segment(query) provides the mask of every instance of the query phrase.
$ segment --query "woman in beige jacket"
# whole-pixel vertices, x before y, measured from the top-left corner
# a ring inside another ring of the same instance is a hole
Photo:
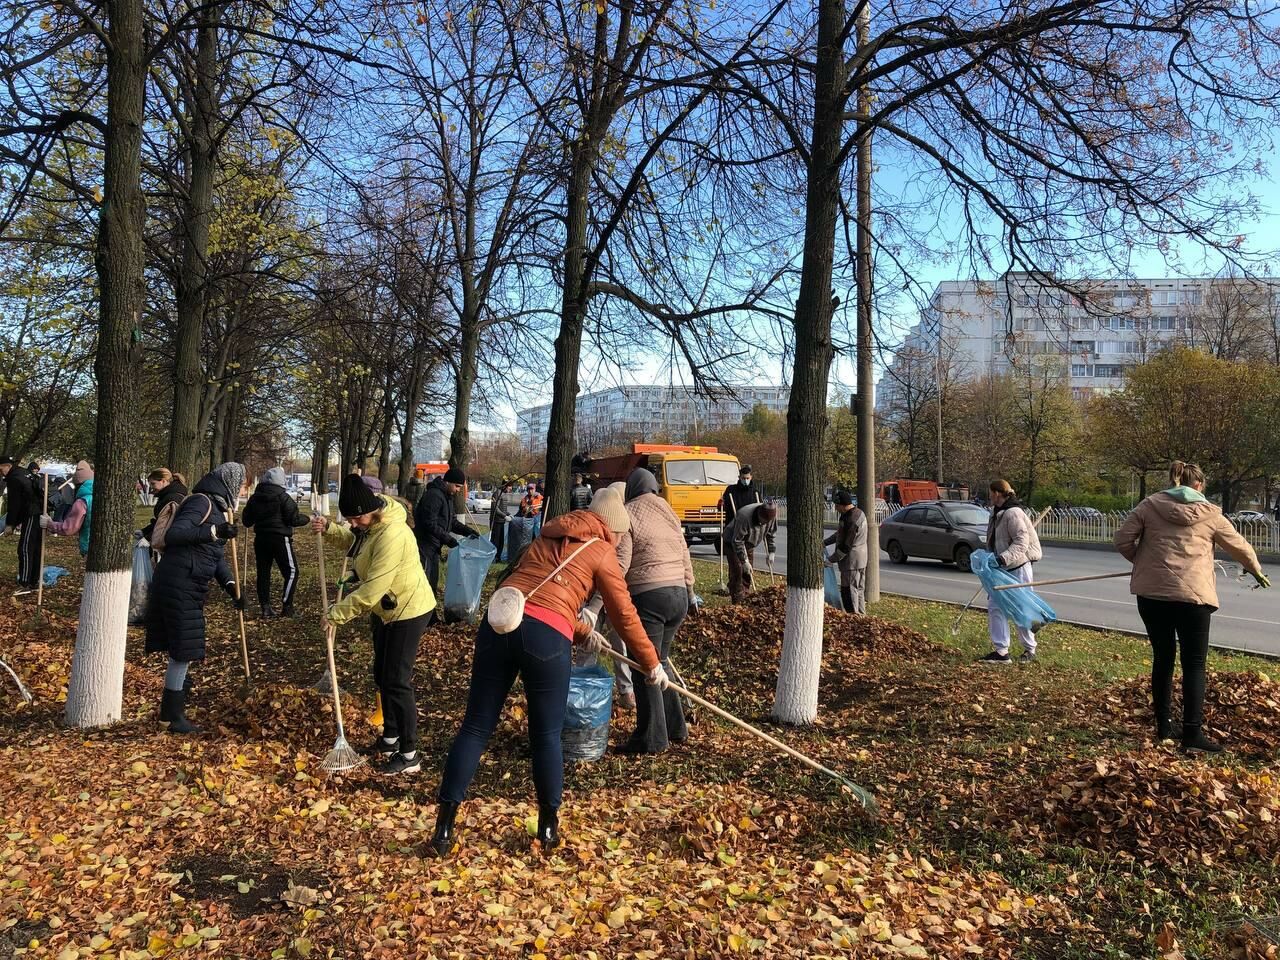
[[[1250,572],[1261,587],[1270,587],[1253,549],[1224,516],[1221,510],[1203,497],[1205,476],[1197,465],[1174,461],[1170,469],[1171,488],[1144,499],[1116,532],[1114,542],[1120,553],[1134,564],[1129,588],[1135,596],[1153,650],[1152,697],[1158,741],[1172,739],[1176,732],[1171,720],[1172,679],[1177,651],[1181,647],[1183,699],[1182,747],[1189,752],[1218,753],[1223,747],[1202,733],[1210,616],[1218,608],[1214,559],[1215,548],[1224,549]]]

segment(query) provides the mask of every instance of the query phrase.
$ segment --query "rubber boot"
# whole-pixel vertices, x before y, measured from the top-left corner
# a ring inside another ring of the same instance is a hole
[[[551,849],[559,845],[560,839],[558,829],[558,807],[540,806],[539,811],[537,838],[544,850]]]
[[[429,849],[437,857],[442,858],[447,856],[453,847],[455,830],[455,820],[459,807],[459,803],[440,801],[434,834],[429,844]]]
[[[171,691],[166,689],[163,696],[169,700],[169,721],[168,732],[172,734],[192,734],[199,733],[200,729],[189,721],[185,715],[185,707],[186,695],[184,691]]]

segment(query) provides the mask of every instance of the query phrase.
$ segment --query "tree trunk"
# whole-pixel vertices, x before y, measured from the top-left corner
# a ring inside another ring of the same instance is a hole
[[[128,605],[131,580],[131,531],[134,527],[135,485],[139,467],[135,396],[139,367],[133,339],[138,328],[143,292],[145,198],[141,186],[141,150],[145,100],[144,16],[142,0],[105,0],[110,43],[107,49],[107,130],[104,154],[104,198],[99,217],[96,264],[100,295],[95,374],[98,388],[96,486],[89,550],[65,712],[66,723],[84,729],[118,721],[121,717]]]
[[[471,397],[478,371],[478,353],[479,325],[477,316],[465,316],[472,311],[464,307],[464,315],[461,321],[461,354],[456,375],[455,408],[454,422],[450,436],[449,465],[465,470],[470,458],[469,427]]]
[[[219,462],[230,462],[238,460],[238,430],[242,393],[241,389],[233,389],[226,402],[226,412],[223,427],[223,435],[221,448],[219,454]]]
[[[327,460],[330,443],[330,439],[328,435],[322,432],[317,435],[312,456],[312,509],[325,514],[329,514],[329,505],[327,472],[328,464]]]
[[[818,43],[811,159],[808,177],[804,255],[794,323],[795,356],[788,414],[787,517],[788,556],[786,614],[782,653],[772,716],[783,723],[808,724],[816,720],[823,640],[823,444],[827,415],[827,390],[831,358],[832,278],[836,220],[840,198],[840,152],[842,144],[844,57],[840,39],[845,19],[844,0],[820,0],[818,7]]]
[[[413,448],[413,436],[416,429],[417,418],[427,377],[423,364],[415,357],[414,368],[405,402],[404,418],[400,434],[400,442],[401,448],[397,486],[402,495],[415,470],[415,456]]]
[[[176,285],[176,313],[174,390],[169,451],[169,468],[193,476],[204,425],[199,419],[204,376],[200,351],[205,321],[209,235],[216,157],[213,130],[216,108],[217,42],[220,7],[215,2],[204,9],[198,26],[193,101],[189,104],[192,141],[188,146],[189,170],[188,195],[182,209],[182,254]]]
[[[576,399],[578,392],[578,371],[586,308],[586,279],[584,275],[590,175],[596,150],[589,135],[585,133],[575,146],[567,196],[564,289],[560,327],[555,342],[555,362],[552,401],[547,438],[544,516],[548,518],[567,512],[569,503],[570,468],[575,449]]]
[[[863,136],[856,152],[857,212],[856,258],[857,262],[857,336],[856,353],[858,398],[856,424],[857,468],[857,500],[867,519],[868,560],[864,582],[865,601],[869,604],[880,600],[879,576],[878,523],[875,507],[876,472],[875,459],[874,350],[872,326],[872,298],[873,292],[871,220],[872,145],[870,134]],[[869,4],[860,12],[857,28],[857,41],[860,50],[870,41]],[[868,115],[872,105],[865,89],[859,89],[857,105],[859,115]]]
[[[212,430],[209,449],[209,470],[221,462],[220,458],[224,449],[228,407],[231,401],[229,393],[224,393],[219,399],[214,409]]]

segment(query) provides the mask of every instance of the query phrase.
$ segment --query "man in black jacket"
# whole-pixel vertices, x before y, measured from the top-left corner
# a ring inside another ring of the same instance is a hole
[[[726,531],[731,527],[739,509],[749,504],[764,502],[759,490],[752,485],[752,467],[748,464],[743,464],[739,471],[739,479],[737,483],[726,487],[722,499],[722,508],[724,512],[724,526]]]
[[[437,601],[442,601],[439,585],[440,551],[444,546],[455,547],[459,542],[456,536],[479,537],[479,532],[459,521],[454,510],[453,497],[466,483],[465,473],[459,468],[451,466],[442,477],[438,477],[426,486],[414,509],[414,533],[418,543],[420,559]]]
[[[309,523],[308,518],[300,514],[295,501],[285,489],[286,478],[282,468],[276,467],[266,471],[243,510],[241,523],[255,530],[254,550],[257,568],[257,593],[263,620],[277,616],[270,603],[271,571],[273,563],[282,572],[283,580],[281,616],[296,618],[293,598],[298,579],[298,567],[292,545],[293,530]]]
[[[573,484],[570,494],[570,510],[584,510],[589,508],[592,497],[592,490],[585,482],[582,473],[573,473]]]
[[[43,533],[38,521],[42,511],[42,493],[38,479],[11,457],[2,457],[0,461],[0,476],[5,480],[8,499],[5,533],[13,529],[18,537],[18,555],[17,582],[25,588],[36,589],[40,576],[40,552]]]

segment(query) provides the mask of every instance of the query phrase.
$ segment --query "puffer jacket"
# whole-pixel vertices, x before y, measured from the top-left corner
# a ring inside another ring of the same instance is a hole
[[[146,629],[146,652],[165,652],[174,660],[186,662],[204,659],[206,646],[204,609],[210,579],[216,579],[230,595],[234,595],[234,575],[225,558],[225,543],[216,539],[213,527],[226,519],[221,508],[235,501],[235,492],[227,491],[225,483],[212,472],[202,478],[191,495],[181,505],[165,536],[166,548],[156,569],[150,590]]]
[[[580,610],[595,591],[600,591],[610,623],[621,637],[634,658],[651,671],[660,661],[637,615],[620,568],[615,549],[616,536],[599,516],[588,511],[573,511],[544,523],[541,536],[531,543],[513,572],[502,584],[521,590],[529,604],[537,605],[562,617],[574,627],[574,642],[587,639],[591,628],[578,618]],[[559,564],[592,538],[596,538],[551,579],[539,587]]]
[[[1114,536],[1114,543],[1120,553],[1134,564],[1129,586],[1131,594],[1152,599],[1183,602],[1218,607],[1214,560],[1215,547],[1223,549],[1250,572],[1262,572],[1255,551],[1223,515],[1221,509],[1190,488],[1179,487],[1147,497],[1133,510]]]
[[[590,505],[592,497],[592,490],[587,484],[578,484],[571,489],[570,494],[570,510],[580,510],[587,509]]]
[[[407,512],[399,501],[389,496],[379,495],[384,505],[382,519],[367,530],[352,558],[352,565],[359,585],[342,600],[331,607],[328,618],[334,625],[341,625],[370,612],[386,623],[409,620],[427,614],[436,607],[436,600],[419,559],[418,544],[407,522]],[[330,522],[324,536],[346,549],[356,542],[352,529]]]
[[[628,501],[625,506],[631,521],[631,555],[625,579],[633,596],[649,590],[664,587],[683,586],[691,592],[695,581],[688,548],[680,522],[669,504],[655,493],[644,493]]]
[[[1011,498],[1001,507],[993,511],[988,530],[987,547],[998,556],[1007,570],[1015,570],[1027,564],[1041,561],[1043,554],[1037,532],[1030,518],[1017,500]]]
[[[294,529],[306,525],[310,520],[301,514],[295,501],[284,488],[284,471],[278,467],[266,472],[242,512],[242,522],[247,527],[253,527],[257,536],[278,538],[291,537]]]

